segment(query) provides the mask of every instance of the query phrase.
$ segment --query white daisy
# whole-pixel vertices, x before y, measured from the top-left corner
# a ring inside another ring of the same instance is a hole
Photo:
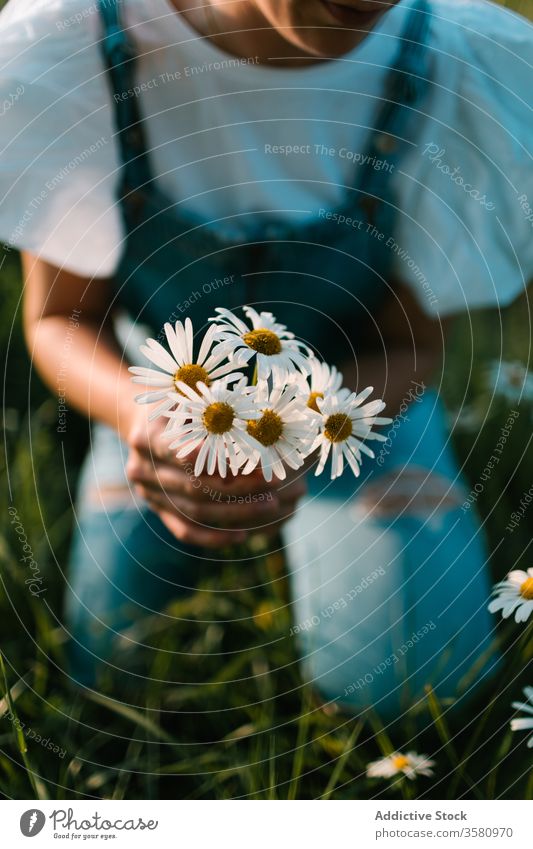
[[[271,374],[276,385],[286,382],[290,373],[294,371],[294,366],[305,374],[309,372],[308,359],[310,353],[303,343],[295,339],[293,334],[288,331],[284,325],[278,323],[270,311],[258,313],[252,308],[246,305],[243,310],[251,323],[251,327],[226,308],[216,308],[218,315],[209,319],[215,323],[218,344],[215,349],[215,355],[225,357],[240,367],[246,366],[256,356],[258,382],[266,381]]]
[[[404,754],[400,752],[395,752],[389,756],[381,758],[368,764],[366,773],[368,777],[379,777],[390,778],[402,772],[408,779],[414,779],[418,774],[426,776],[432,776],[433,772],[431,768],[435,765],[435,761],[429,759],[424,755],[418,755],[415,751],[411,751]]]
[[[512,719],[510,723],[511,730],[514,731],[529,729],[533,729],[533,687],[529,686],[523,689],[523,692],[530,703],[513,702],[512,707],[517,710],[524,710],[529,716]],[[528,748],[533,748],[533,733],[529,738],[527,744]]]
[[[141,352],[162,371],[144,367],[130,367],[129,371],[134,375],[132,382],[139,383],[154,388],[134,398],[139,403],[153,403],[159,401],[164,401],[148,418],[153,419],[171,409],[183,397],[177,386],[180,381],[194,389],[199,381],[209,386],[213,380],[225,375],[227,380],[235,380],[242,377],[241,373],[228,374],[234,367],[229,363],[223,363],[224,355],[211,352],[216,334],[216,327],[210,326],[204,336],[196,360],[193,355],[193,329],[191,320],[187,317],[184,323],[177,321],[174,328],[170,323],[165,323],[164,330],[171,354],[159,343],[153,339],[146,339],[146,345],[140,347]]]
[[[247,391],[245,378],[232,388],[228,388],[227,379],[223,378],[209,387],[204,382],[198,382],[196,391],[182,381],[178,381],[177,388],[185,397],[180,406],[181,412],[172,416],[165,435],[172,440],[169,447],[177,450],[177,457],[182,458],[199,448],[194,468],[194,474],[197,478],[206,469],[208,475],[214,474],[216,469],[221,477],[226,477],[228,465],[234,476],[242,464],[250,457],[255,445],[246,429],[250,420],[257,418],[260,414],[254,402],[253,394]]]
[[[255,449],[241,470],[243,474],[250,474],[260,463],[265,481],[271,481],[273,474],[280,479],[286,479],[285,465],[295,470],[301,467],[309,451],[316,429],[315,420],[306,405],[306,396],[301,394],[300,387],[296,384],[274,388],[270,392],[266,385],[262,384],[258,388],[255,396],[260,418],[248,422],[247,431],[254,441]]]
[[[330,366],[314,357],[310,357],[308,361],[310,372],[309,377],[298,373],[290,377],[291,382],[296,382],[301,388],[302,392],[306,394],[308,407],[318,413],[317,399],[323,399],[326,395],[335,393],[342,397],[347,397],[351,394],[349,389],[341,389],[343,378],[342,374],[337,370],[335,366]]]
[[[516,403],[520,401],[533,401],[533,372],[528,371],[525,365],[519,361],[503,361],[495,360],[490,363],[488,370],[488,379],[494,393],[511,403]]]
[[[533,610],[533,568],[529,568],[527,572],[520,570],[514,570],[508,573],[506,579],[494,585],[493,591],[497,596],[488,604],[488,610],[492,613],[502,610],[502,618],[507,618],[515,612],[515,622],[526,622]]]
[[[385,407],[383,400],[376,400],[360,406],[362,402],[372,393],[374,387],[369,387],[358,394],[352,393],[347,396],[342,392],[315,399],[320,412],[316,415],[319,420],[320,430],[310,449],[310,453],[320,447],[320,456],[315,475],[321,475],[331,450],[332,456],[331,479],[339,477],[343,472],[345,458],[356,476],[359,476],[359,467],[362,461],[361,452],[374,459],[374,453],[364,442],[370,439],[385,441],[386,437],[371,430],[374,425],[390,424],[391,419],[377,416]]]

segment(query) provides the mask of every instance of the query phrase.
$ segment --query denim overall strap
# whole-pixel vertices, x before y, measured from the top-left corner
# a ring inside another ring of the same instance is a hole
[[[397,166],[402,157],[407,140],[405,135],[407,127],[427,88],[429,77],[429,52],[427,48],[427,37],[431,15],[427,0],[419,0],[410,10],[407,23],[401,36],[402,43],[395,61],[388,73],[384,87],[383,104],[378,114],[374,131],[371,135],[367,151],[370,160],[374,155],[378,160],[385,155],[390,164]],[[376,171],[369,169],[359,187],[364,196],[360,200],[369,221],[375,223],[376,208],[387,194],[386,182],[389,175],[383,170]]]
[[[429,25],[430,13],[427,0],[418,0],[410,10],[407,23],[401,38],[402,43],[396,60],[387,77],[385,88],[386,100],[378,115],[376,126],[367,151],[370,156],[374,155],[378,158],[386,154],[389,160],[393,161],[401,157],[402,131],[423,93],[427,80],[426,66],[427,62],[426,36]],[[120,0],[99,0],[99,8],[105,32],[102,43],[105,60],[110,73],[115,104],[115,122],[119,138],[125,173],[125,194],[132,190],[140,189],[153,179],[144,136],[142,120],[136,96],[129,94],[134,85],[134,73],[135,53],[121,25],[118,5]],[[384,179],[384,172],[371,170],[363,184],[359,187],[369,196],[368,213],[382,194],[378,189]]]
[[[167,196],[157,184],[143,140],[139,102],[131,90],[135,83],[133,57],[120,21],[124,6],[118,0],[99,0],[107,36],[103,43],[109,67],[109,80],[116,106],[115,120],[122,146],[123,167],[117,193],[128,241],[115,277],[118,301],[136,321],[142,320],[157,334],[189,292],[201,292],[207,280],[231,278],[232,284],[224,294],[234,308],[245,303],[263,304],[266,310],[280,304],[286,324],[298,335],[308,339],[332,359],[341,354],[333,328],[340,325],[347,346],[352,326],[378,311],[387,295],[393,254],[364,227],[359,231],[340,227],[312,212],[306,221],[281,221],[266,211],[234,229],[211,223]],[[396,11],[402,15],[398,47],[385,77],[385,83],[376,112],[375,130],[367,134],[364,145],[366,168],[353,168],[338,214],[369,224],[388,237],[393,234],[398,205],[393,203],[390,170],[374,168],[371,161],[385,158],[379,146],[388,143],[387,160],[400,163],[408,144],[417,110],[413,107],[423,88],[409,84],[410,77],[419,72],[423,75],[427,0],[408,0]],[[209,315],[209,298],[201,297],[186,308],[195,325],[201,328]],[[320,318],[327,302],[330,334]],[[307,303],[306,319],[298,303]],[[327,268],[327,274],[317,276],[317,269]],[[310,282],[305,293],[304,279]]]
[[[118,7],[118,0],[98,0],[98,6],[104,30],[101,47],[106,65],[111,78],[114,104],[114,113],[115,127],[117,131],[123,168],[122,194],[126,195],[151,181],[152,177],[141,117],[136,97],[131,90],[134,84],[134,66],[136,54],[121,25]]]
[[[377,128],[385,132],[389,127],[394,130],[394,123],[393,116],[398,113],[395,107],[398,103],[414,108],[420,99],[427,82],[427,34],[429,29],[430,11],[426,0],[420,0],[412,6],[406,31],[402,34],[402,39],[405,43],[400,51],[397,61],[390,71],[385,86],[385,90],[388,98],[383,108]]]

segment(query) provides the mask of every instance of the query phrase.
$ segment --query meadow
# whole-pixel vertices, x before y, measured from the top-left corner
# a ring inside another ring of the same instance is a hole
[[[533,685],[533,622],[518,624],[495,615],[500,646],[506,653],[505,669],[454,719],[431,690],[412,715],[408,712],[399,726],[385,727],[375,715],[363,720],[323,706],[301,679],[294,639],[290,639],[290,609],[283,557],[251,558],[245,566],[228,561],[215,580],[208,580],[188,599],[169,599],[168,618],[148,617],[136,626],[134,638],[147,637],[158,650],[153,658],[149,682],[139,687],[135,703],[75,688],[65,674],[65,635],[61,625],[62,588],[73,519],[71,500],[79,467],[88,443],[88,423],[69,411],[66,433],[57,438],[57,403],[32,369],[21,332],[21,276],[17,253],[6,250],[0,259],[1,304],[0,347],[4,354],[2,487],[0,496],[0,792],[5,798],[76,799],[86,798],[321,799],[401,798],[454,799],[533,798],[533,761],[526,735],[510,730],[511,702],[522,699],[522,688]],[[531,536],[532,506],[519,515],[520,505],[532,485],[533,377],[505,364],[519,363],[527,369],[531,358],[531,309],[526,294],[504,311],[488,310],[457,317],[450,332],[441,387],[453,430],[453,442],[470,486],[477,485],[512,410],[519,412],[499,462],[476,499],[492,554],[490,565],[493,581],[502,580],[509,570],[533,567]],[[435,760],[434,775],[410,780],[400,775],[389,781],[366,777],[367,763],[397,750],[414,749]],[[23,545],[29,545],[39,594],[30,592],[18,524],[23,527]],[[530,3],[513,4],[523,12],[531,12]]]

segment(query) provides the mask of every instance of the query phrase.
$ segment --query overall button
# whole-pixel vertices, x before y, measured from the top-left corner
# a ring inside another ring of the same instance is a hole
[[[385,154],[394,152],[398,148],[398,143],[397,139],[390,135],[383,133],[378,135],[374,143],[377,150],[381,153]]]

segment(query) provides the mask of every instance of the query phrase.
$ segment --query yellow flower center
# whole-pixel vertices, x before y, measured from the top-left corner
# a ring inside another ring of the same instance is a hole
[[[203,424],[209,432],[218,435],[223,434],[231,429],[235,416],[233,408],[227,402],[215,402],[206,407],[202,417]]]
[[[322,392],[311,392],[308,398],[307,403],[307,407],[317,412],[321,412],[320,411],[316,402],[317,398],[323,398],[324,396]]]
[[[281,341],[277,335],[272,331],[265,328],[259,328],[245,333],[242,340],[250,347],[257,352],[267,356],[271,356],[280,353],[282,349]]]
[[[329,416],[326,421],[324,433],[329,440],[334,443],[345,441],[352,433],[353,426],[350,417],[343,413],[337,413]]]
[[[521,596],[527,600],[533,600],[533,577],[528,577],[520,586],[520,592]]]
[[[409,765],[409,759],[405,756],[401,754],[393,758],[393,763],[394,767],[398,770],[402,770]]]
[[[196,386],[198,382],[202,382],[209,386],[210,382],[208,372],[202,366],[195,364],[189,364],[180,367],[175,373],[173,377],[174,382],[177,388],[178,381],[182,381],[193,390],[196,390]]]
[[[253,615],[253,620],[256,625],[263,630],[268,630],[273,625],[276,611],[278,606],[275,602],[265,600],[258,605]]]
[[[283,422],[279,415],[273,411],[264,409],[262,417],[258,420],[249,420],[247,426],[247,430],[250,435],[264,446],[267,447],[272,445],[280,439],[283,431]]]

